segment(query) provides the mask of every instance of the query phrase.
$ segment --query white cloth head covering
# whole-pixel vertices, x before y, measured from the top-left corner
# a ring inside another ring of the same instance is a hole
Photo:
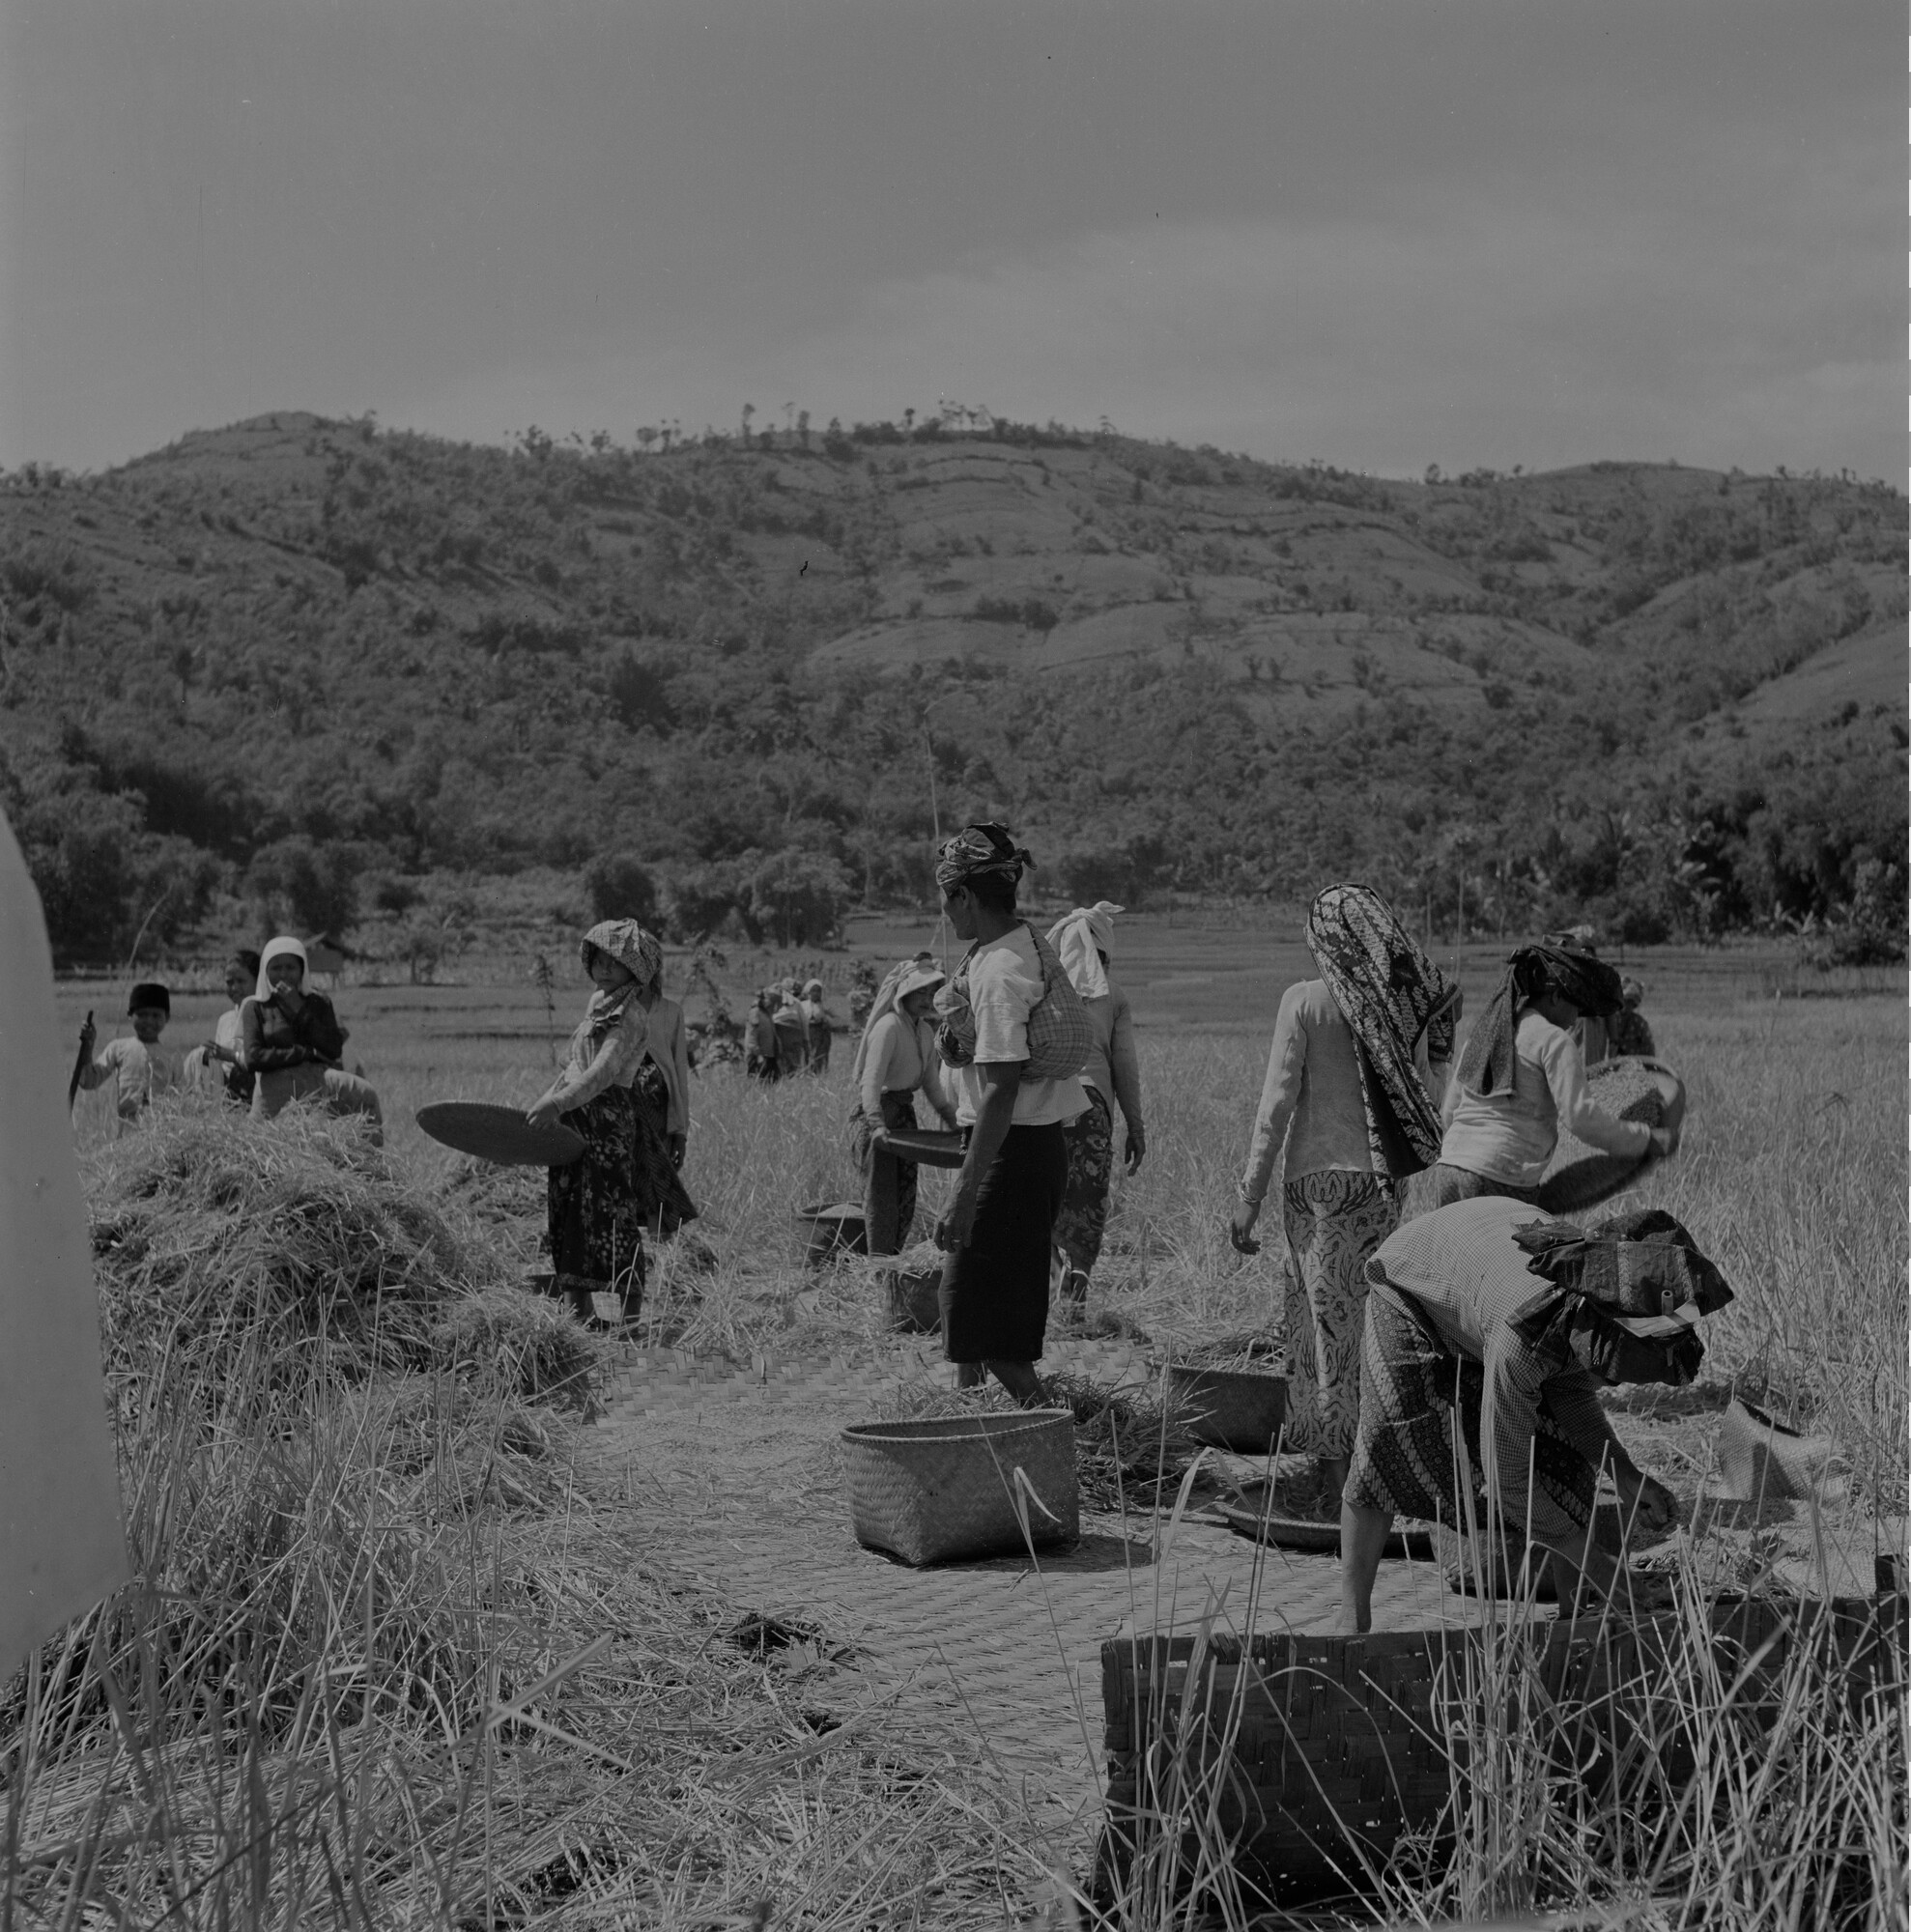
[[[851,1092],[860,1105],[861,1080],[870,1037],[877,1021],[889,1014],[899,1010],[900,1003],[909,993],[941,984],[947,977],[939,967],[925,961],[919,956],[898,963],[888,972],[877,990],[859,1040],[852,1069]]]
[[[1077,993],[1084,999],[1103,997],[1110,991],[1106,971],[1099,954],[1112,951],[1112,922],[1125,908],[1104,900],[1092,907],[1074,907],[1049,930],[1047,937]]]
[[[309,978],[310,970],[304,944],[297,938],[289,935],[281,935],[271,940],[261,952],[260,965],[255,993],[256,998],[262,1002],[270,1001],[273,995],[273,988],[267,976],[267,969],[273,959],[289,954],[297,957],[304,971],[304,977]]]

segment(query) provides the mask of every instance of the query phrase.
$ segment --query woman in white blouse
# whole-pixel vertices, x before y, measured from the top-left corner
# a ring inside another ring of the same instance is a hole
[[[854,1071],[856,1098],[851,1140],[864,1176],[864,1206],[869,1253],[875,1255],[897,1254],[907,1244],[917,1202],[918,1163],[888,1151],[882,1144],[884,1131],[919,1126],[915,1096],[920,1090],[948,1128],[956,1127],[956,1113],[942,1087],[931,1024],[933,996],[946,977],[936,967],[913,960],[894,970],[878,994],[859,1046]]]

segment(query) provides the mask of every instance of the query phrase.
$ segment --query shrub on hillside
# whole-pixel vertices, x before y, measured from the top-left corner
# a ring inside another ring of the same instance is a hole
[[[247,888],[267,906],[275,923],[286,920],[308,932],[340,932],[352,924],[357,913],[358,852],[353,846],[337,840],[317,840],[298,834],[259,849],[246,871]]]
[[[584,870],[584,886],[594,920],[632,919],[649,924],[655,917],[659,897],[656,880],[634,855],[624,852],[598,854]]]

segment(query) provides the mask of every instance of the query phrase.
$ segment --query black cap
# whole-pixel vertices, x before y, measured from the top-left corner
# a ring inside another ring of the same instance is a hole
[[[156,1008],[170,1015],[170,996],[166,986],[158,982],[139,982],[131,988],[127,1011],[129,1015],[143,1009]]]

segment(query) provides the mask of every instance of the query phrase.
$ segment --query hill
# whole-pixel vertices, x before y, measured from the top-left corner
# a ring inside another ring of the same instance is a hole
[[[1051,891],[1302,894],[1330,873],[1356,871],[1454,922],[1504,930],[1586,908],[1636,936],[1843,917],[1857,898],[1903,893],[1905,499],[1880,485],[1624,464],[1409,483],[1010,422],[956,435],[935,424],[560,444],[531,430],[509,451],[283,412],[199,435],[98,476],[25,469],[0,478],[0,777],[65,955],[123,956],[138,926],[173,945],[246,898],[311,925],[454,923],[453,883],[634,855],[647,876],[599,881],[690,932],[728,918],[812,939],[844,899],[921,900],[934,821],[994,811],[1027,834]]]

